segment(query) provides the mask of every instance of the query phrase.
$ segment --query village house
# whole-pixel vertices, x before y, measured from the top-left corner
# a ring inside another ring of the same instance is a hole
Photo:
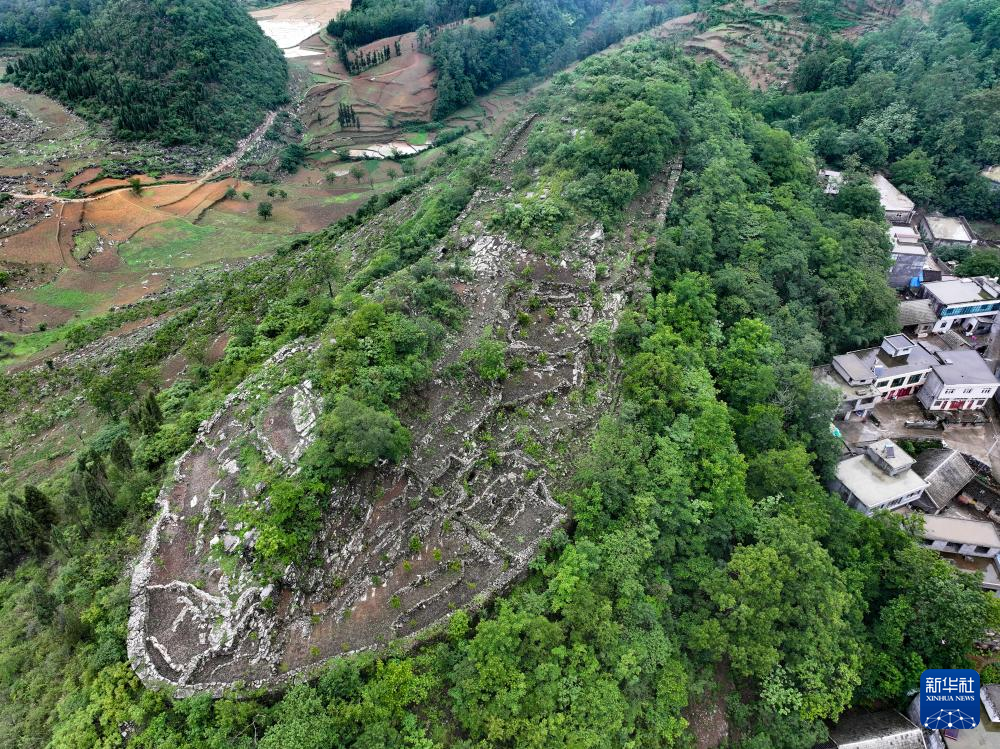
[[[834,195],[838,194],[842,185],[844,180],[842,172],[838,171],[824,169],[819,171],[820,180],[826,195]]]
[[[870,516],[875,510],[891,510],[906,506],[920,498],[927,484],[912,468],[916,461],[891,440],[883,439],[866,446],[864,453],[842,460],[836,468],[832,489],[841,496],[850,507]]]
[[[982,409],[995,394],[1000,386],[1000,382],[980,354],[972,350],[937,352],[941,363],[933,366],[916,397],[927,411],[965,411]]]
[[[943,515],[925,515],[924,520],[924,544],[936,551],[965,556],[995,559],[1000,552],[1000,537],[994,524],[988,521],[961,518]]]
[[[912,221],[915,205],[907,196],[900,191],[882,174],[874,174],[873,179],[873,184],[878,193],[887,220],[892,224],[907,225]]]
[[[950,349],[943,347],[952,344],[937,336],[923,340],[914,340],[903,334],[894,334],[884,338],[880,347],[861,350],[835,356],[830,366],[817,368],[813,373],[816,380],[840,392],[840,402],[835,417],[842,420],[863,419],[880,402],[916,396],[927,410],[944,413],[980,410],[1000,388],[1000,384],[981,355],[970,348]]]
[[[975,243],[972,229],[963,217],[946,217],[934,215],[924,215],[920,222],[920,229],[931,248],[935,249],[941,246],[956,245],[969,246]]]
[[[1000,306],[1000,285],[994,280],[984,277],[975,277],[924,283],[923,288],[925,297],[931,300],[938,319],[933,328],[934,332],[942,332],[948,330],[958,322],[967,334],[977,334],[987,331]]]
[[[936,269],[931,262],[929,254],[922,243],[918,234],[909,226],[894,226],[889,229],[889,236],[892,243],[893,265],[888,274],[888,282],[891,287],[897,289],[916,288],[927,278],[928,272]],[[934,275],[939,278],[939,273]]]
[[[931,299],[923,298],[924,299],[907,300],[900,302],[898,308],[897,318],[900,329],[906,334],[921,338],[925,337],[931,333],[938,319]]]
[[[918,455],[913,467],[915,472],[927,483],[927,487],[917,504],[924,510],[933,514],[939,513],[955,499],[975,477],[975,473],[966,460],[959,451],[943,448],[926,449]]]

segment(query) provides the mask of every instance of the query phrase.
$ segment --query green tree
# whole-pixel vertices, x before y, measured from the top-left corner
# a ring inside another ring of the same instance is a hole
[[[257,207],[257,214],[261,219],[266,221],[273,216],[273,207],[272,203],[264,201],[259,203]]]
[[[397,461],[405,455],[410,445],[410,433],[391,412],[377,409],[348,397],[341,397],[332,411],[323,418],[321,432],[328,441],[334,458],[339,465],[352,469],[363,468],[383,459]]]

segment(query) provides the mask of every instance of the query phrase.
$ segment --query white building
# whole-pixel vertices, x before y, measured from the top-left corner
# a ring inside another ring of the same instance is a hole
[[[931,299],[938,321],[933,327],[934,332],[943,332],[949,330],[957,323],[968,333],[975,334],[987,330],[1000,307],[1000,285],[994,280],[984,277],[976,277],[923,283],[925,297]]]
[[[892,440],[884,439],[868,445],[864,454],[851,457],[838,463],[833,488],[852,508],[870,516],[876,510],[892,510],[908,505],[921,497],[927,484],[912,468],[915,461]]]
[[[990,522],[940,515],[925,515],[924,541],[925,545],[937,551],[967,556],[994,558],[1000,555],[1000,537],[994,524]]]
[[[963,245],[968,246],[975,243],[972,229],[963,217],[948,217],[933,215],[927,215],[922,218],[920,224],[921,229],[929,244],[934,248],[943,245]]]
[[[917,398],[928,411],[964,411],[982,409],[1000,387],[1000,382],[978,352],[957,350],[937,353],[942,363],[932,367],[926,381],[917,394]]]
[[[834,195],[838,194],[843,183],[844,179],[842,172],[833,170],[824,169],[819,171],[819,176],[821,184],[823,185],[824,193],[828,195]]]

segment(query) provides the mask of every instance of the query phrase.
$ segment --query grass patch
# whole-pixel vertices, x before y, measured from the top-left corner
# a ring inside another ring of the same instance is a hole
[[[97,233],[94,229],[89,229],[78,233],[74,237],[74,247],[72,254],[76,259],[81,260],[90,255],[97,247],[99,238]]]
[[[1000,224],[983,221],[970,221],[969,224],[975,233],[984,239],[991,241],[1000,241]]]
[[[79,289],[57,287],[53,282],[28,291],[24,293],[25,298],[38,303],[58,308],[71,310],[78,313],[90,309],[98,304],[105,298],[104,294],[84,291]]]
[[[210,225],[196,225],[178,217],[164,222],[143,228],[119,248],[120,257],[132,268],[190,268],[227,258],[246,257],[271,251],[294,238],[287,234],[277,235],[262,231],[258,227],[256,233]],[[213,220],[219,220],[220,212],[213,212]],[[228,216],[222,223],[231,223]]]
[[[70,326],[60,326],[60,327],[44,331],[25,334],[0,334],[0,361],[4,361],[8,365],[22,359],[32,356],[65,338]]]
[[[322,200],[322,205],[339,204],[344,204],[366,199],[371,195],[369,193],[352,192],[339,195],[330,196]]]
[[[428,138],[428,132],[416,132],[414,133],[408,133],[404,135],[405,140],[412,145],[426,145]]]

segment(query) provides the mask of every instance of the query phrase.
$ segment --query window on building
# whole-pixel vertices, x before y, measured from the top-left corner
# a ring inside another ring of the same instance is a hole
[[[919,374],[912,375],[907,379],[907,384],[914,384],[918,382],[923,375],[918,373]]]
[[[971,388],[965,388],[963,391],[964,394],[971,394],[973,391],[973,389]]]
[[[962,546],[961,544],[953,542],[946,542],[946,548],[951,551],[960,551]]]
[[[898,387],[904,384],[905,377],[900,377],[892,380],[890,387]]]
[[[985,546],[976,546],[975,549],[976,553],[981,554],[985,554],[989,553],[990,549],[989,547]]]
[[[879,380],[876,384],[877,387],[882,388],[887,386],[889,382],[889,380]]]

